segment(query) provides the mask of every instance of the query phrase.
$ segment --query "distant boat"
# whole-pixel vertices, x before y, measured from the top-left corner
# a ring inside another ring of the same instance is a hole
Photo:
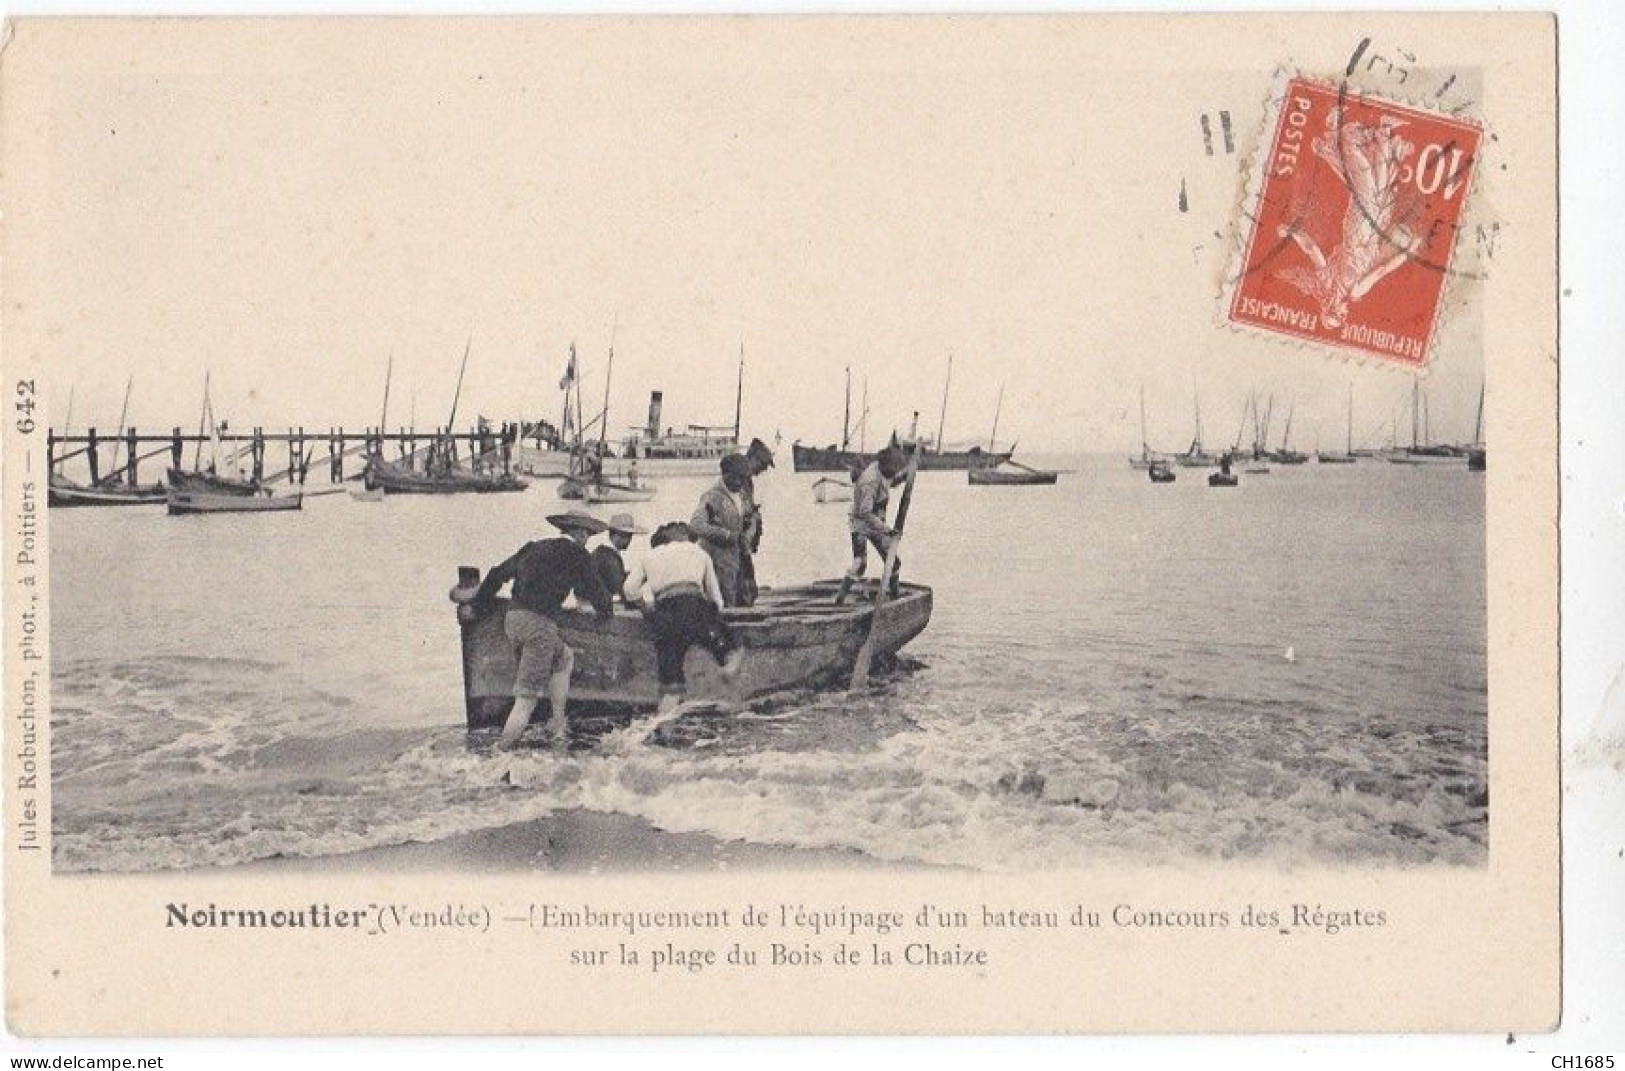
[[[1031,468],[1014,461],[1007,461],[1004,466],[972,469],[967,471],[968,483],[975,486],[990,485],[1054,485],[1058,479],[1058,472]]]
[[[388,494],[429,494],[502,493],[522,491],[528,486],[525,481],[511,474],[495,473],[478,473],[456,466],[448,461],[438,461],[421,470],[385,460],[375,455],[367,461],[366,482]]]
[[[583,485],[583,498],[590,503],[633,503],[650,501],[656,497],[657,489],[648,485],[634,487],[626,484],[613,483],[607,482],[587,483]]]
[[[48,506],[59,508],[90,506],[111,506],[163,504],[167,497],[166,489],[162,484],[131,488],[121,483],[106,483],[94,486],[84,486],[53,472],[48,483]]]
[[[1177,476],[1164,460],[1153,461],[1148,470],[1149,480],[1153,483],[1170,483],[1175,482]]]
[[[217,494],[171,488],[167,494],[167,510],[170,515],[262,512],[299,510],[302,506],[302,494],[285,495],[261,494],[246,496],[231,494]]]
[[[89,484],[80,484],[57,470],[62,459],[51,461],[47,482],[48,506],[54,508],[159,504],[166,500],[166,490],[163,484],[141,486],[135,483],[137,457],[127,458],[127,468],[121,472],[118,465],[118,449],[123,440],[133,381],[132,377],[127,382],[117,435],[113,437],[114,451],[109,475],[98,477],[99,467],[88,443],[80,452],[87,454],[92,479]],[[70,388],[67,425],[71,426],[73,396]]]
[[[613,347],[611,347],[606,368],[605,399],[601,415],[601,434],[596,462],[590,473],[573,476],[566,482],[572,489],[579,488],[582,498],[591,503],[634,503],[652,500],[656,495],[655,487],[631,480],[619,482],[605,479],[602,472],[602,460],[607,452],[607,432],[611,378],[613,369]],[[564,488],[562,484],[559,492],[564,495]],[[741,378],[743,364],[741,359]]]
[[[973,486],[1009,486],[1024,485],[1031,486],[1056,484],[1058,477],[1058,472],[1037,469],[1012,460],[1007,460],[1000,465],[972,468],[967,471],[968,483]],[[999,418],[1001,413],[1004,388],[1001,384],[996,404],[989,444],[989,455],[993,452]]]
[[[923,471],[960,471],[1001,465],[1012,457],[1013,451],[989,451],[976,444],[964,449],[946,449],[943,437],[951,376],[952,360],[950,356],[944,391],[942,414],[936,440],[922,440],[918,434],[918,411],[909,436],[905,439],[893,433],[889,445],[905,448],[918,445],[919,468]],[[864,452],[847,449],[849,442],[841,446],[815,447],[805,446],[799,443],[792,444],[793,467],[795,472],[850,472],[853,468],[865,466],[872,457]]]
[[[1347,414],[1348,412],[1346,445],[1344,454],[1328,453],[1317,451],[1317,461],[1321,464],[1355,464],[1357,456],[1352,446],[1352,382],[1349,386]]]
[[[1305,464],[1309,459],[1307,454],[1291,450],[1289,445],[1291,428],[1295,406],[1295,401],[1290,407],[1283,434],[1282,445],[1279,450],[1266,453],[1266,457],[1277,464],[1292,465],[1298,465]]]
[[[1482,431],[1484,396],[1484,387],[1482,383],[1475,421],[1474,438],[1473,443],[1466,448],[1467,466],[1469,471],[1480,472],[1486,471],[1487,451],[1483,441]]]
[[[210,374],[206,371],[202,406],[199,425],[200,438],[194,456],[193,469],[189,471],[170,466],[166,474],[168,486],[173,491],[216,497],[223,496],[246,497],[258,495],[262,489],[258,482],[240,477],[222,475],[223,462],[221,451],[220,427],[213,412],[210,390]],[[201,436],[207,431],[210,448],[210,456],[207,466],[203,465]]]
[[[462,386],[471,348],[471,336],[461,361],[450,414],[443,433],[432,441],[423,467],[385,460],[381,453],[375,453],[368,458],[364,475],[367,488],[382,488],[386,494],[431,494],[502,493],[523,491],[529,484],[508,471],[478,471],[458,464],[456,456],[456,439],[449,431],[454,427]],[[385,402],[387,416],[388,377],[386,373]]]
[[[220,476],[209,470],[187,471],[171,467],[167,472],[168,486],[173,489],[211,495],[252,496],[258,494],[260,489],[258,485],[248,480]]]
[[[1234,487],[1238,485],[1240,479],[1232,470],[1232,455],[1227,453],[1220,459],[1220,471],[1209,474],[1207,478],[1208,487]]]
[[[1206,450],[1202,441],[1203,431],[1199,396],[1195,404],[1195,432],[1189,448],[1185,452],[1174,455],[1173,460],[1178,466],[1192,468],[1203,468],[1216,466],[1220,459]]]
[[[829,477],[821,477],[812,484],[814,500],[820,504],[834,503],[851,501],[853,497],[853,490],[850,481],[845,481]]]
[[[1147,431],[1144,387],[1142,383],[1140,390],[1140,414],[1141,450],[1138,457],[1131,457],[1129,461],[1131,468],[1139,470],[1148,470],[1153,464],[1164,460],[1163,456],[1150,448],[1147,437]]]
[[[630,430],[620,443],[620,457],[630,462],[636,462],[644,472],[658,474],[716,475],[722,457],[739,451],[742,413],[744,349],[741,343],[736,383],[735,413],[732,425],[689,424],[681,432],[668,427],[662,432],[663,396],[662,391],[652,391],[645,425]],[[607,396],[602,419],[607,427]],[[601,454],[608,455],[607,443],[601,443]]]

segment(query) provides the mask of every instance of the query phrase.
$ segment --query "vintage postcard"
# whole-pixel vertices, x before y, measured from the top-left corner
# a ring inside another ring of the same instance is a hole
[[[19,1035],[1546,1031],[1559,1019],[1555,21],[1544,15],[1368,15],[16,21],[0,59],[0,325],[4,334],[5,951],[7,1023]]]

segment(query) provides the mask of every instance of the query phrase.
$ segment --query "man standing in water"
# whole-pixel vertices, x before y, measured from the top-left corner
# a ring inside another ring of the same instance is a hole
[[[665,714],[676,708],[684,699],[686,686],[684,659],[690,647],[699,646],[709,651],[718,663],[726,680],[733,680],[741,665],[743,656],[722,616],[723,600],[712,559],[692,541],[690,529],[680,521],[661,525],[651,538],[649,551],[635,562],[623,588],[628,605],[641,604],[645,609],[655,640],[660,699],[657,711]]]
[[[743,504],[744,528],[740,551],[739,606],[754,605],[758,592],[754,563],[754,557],[760,547],[763,531],[762,512],[756,495],[755,480],[775,464],[773,453],[760,438],[752,439],[744,455],[747,467],[747,473],[740,495]]]
[[[612,616],[611,595],[604,585],[585,546],[590,537],[607,530],[605,523],[584,513],[575,511],[546,518],[564,535],[526,543],[515,555],[493,568],[470,601],[478,608],[488,606],[503,585],[512,580],[512,600],[504,622],[505,633],[518,649],[518,667],[513,688],[514,703],[501,734],[498,747],[511,748],[519,742],[544,692],[550,700],[550,734],[557,747],[566,739],[566,708],[575,654],[564,642],[558,623],[566,596],[573,591],[578,599],[591,604],[600,617]]]
[[[749,477],[749,464],[743,455],[733,454],[721,458],[721,479],[704,493],[689,523],[689,527],[713,562],[718,581],[726,606],[742,606],[740,588],[745,508],[742,492]]]
[[[852,584],[866,573],[868,546],[873,545],[884,562],[897,535],[887,522],[889,490],[904,478],[907,463],[903,451],[895,445],[889,445],[881,451],[856,480],[849,516],[849,529],[852,561],[842,583],[837,601],[843,601]],[[896,592],[902,561],[897,558],[892,575],[892,595]]]

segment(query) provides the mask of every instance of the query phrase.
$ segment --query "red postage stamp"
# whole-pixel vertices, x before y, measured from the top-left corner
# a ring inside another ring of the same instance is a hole
[[[1470,121],[1430,113],[1295,76],[1273,102],[1275,111],[1266,128],[1270,138],[1246,206],[1248,228],[1240,262],[1229,283],[1227,318],[1232,324],[1309,341],[1421,370],[1427,363],[1464,204],[1478,161],[1482,129]]]

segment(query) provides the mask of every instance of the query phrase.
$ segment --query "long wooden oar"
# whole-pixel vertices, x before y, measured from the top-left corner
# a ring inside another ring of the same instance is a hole
[[[866,685],[873,659],[877,625],[880,614],[889,598],[889,591],[896,563],[919,466],[919,445],[911,446],[905,486],[899,503],[894,529],[895,533],[888,548],[885,564],[871,613],[869,631],[855,660],[849,688],[854,691]]]

